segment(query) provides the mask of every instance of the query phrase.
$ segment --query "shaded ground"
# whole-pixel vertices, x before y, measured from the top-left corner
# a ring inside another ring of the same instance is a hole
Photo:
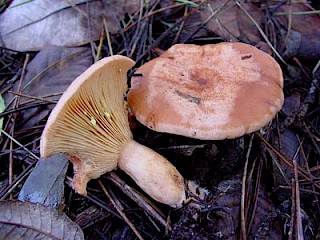
[[[240,41],[254,45],[274,56],[282,68],[285,81],[285,105],[274,121],[260,131],[234,140],[214,141],[203,141],[154,132],[143,126],[134,119],[130,119],[131,127],[136,140],[167,157],[178,169],[186,179],[195,181],[210,191],[206,199],[198,199],[194,196],[196,204],[192,203],[179,210],[172,209],[154,202],[144,201],[145,195],[130,190],[129,186],[139,189],[122,171],[103,175],[99,180],[109,191],[109,199],[105,194],[97,180],[91,181],[88,186],[89,197],[79,196],[70,189],[68,177],[66,181],[64,212],[82,228],[87,239],[136,239],[138,234],[145,239],[262,239],[291,239],[304,236],[305,239],[315,239],[319,236],[320,207],[319,203],[320,117],[319,81],[320,73],[320,29],[319,4],[313,0],[310,5],[303,3],[292,3],[285,1],[253,1],[236,3],[235,1],[209,1],[212,10],[209,11],[208,2],[192,1],[165,1],[150,1],[141,11],[126,17],[127,26],[121,33],[112,35],[103,41],[102,48],[98,48],[99,42],[90,44],[103,56],[111,55],[108,46],[112,45],[113,52],[130,56],[137,61],[137,66],[157,56],[163,51],[175,43],[209,44],[224,41]],[[16,199],[24,181],[35,161],[30,155],[30,151],[39,157],[39,139],[49,112],[57,99],[47,101],[20,95],[30,100],[29,105],[16,102],[13,110],[8,109],[0,115],[5,117],[4,132],[1,137],[0,199]],[[8,93],[19,92],[19,81],[25,77],[27,65],[36,56],[37,52],[25,53],[17,53],[1,48],[0,69],[1,94],[6,98]],[[115,203],[126,218],[125,220],[115,209]],[[70,165],[66,176],[72,176],[72,169]]]

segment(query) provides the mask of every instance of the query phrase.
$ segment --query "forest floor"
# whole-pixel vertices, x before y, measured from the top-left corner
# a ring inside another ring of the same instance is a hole
[[[259,131],[234,139],[219,140],[198,140],[150,130],[134,119],[129,120],[134,139],[160,153],[172,162],[187,180],[193,180],[210,193],[202,199],[196,199],[197,204],[187,204],[180,209],[174,209],[154,201],[145,195],[126,174],[119,170],[104,174],[97,180],[89,181],[87,197],[76,194],[69,185],[73,174],[72,164],[69,164],[64,182],[66,187],[60,189],[64,198],[59,208],[74,222],[80,226],[86,239],[316,239],[320,238],[320,100],[319,96],[320,60],[320,4],[316,1],[237,1],[233,0],[195,1],[152,0],[148,1],[132,1],[135,6],[121,6],[122,1],[100,1],[106,9],[111,9],[109,5],[118,5],[112,9],[121,21],[109,20],[107,15],[99,29],[91,29],[91,39],[77,40],[72,39],[74,29],[69,29],[70,36],[53,41],[57,32],[43,42],[35,40],[35,44],[6,39],[0,22],[0,46],[0,90],[5,106],[0,106],[2,123],[0,141],[0,197],[1,201],[18,199],[21,189],[40,157],[39,140],[49,114],[62,93],[72,80],[98,59],[115,54],[125,55],[135,60],[137,67],[156,57],[173,45],[179,43],[203,45],[224,42],[242,42],[255,46],[273,56],[280,65],[283,73],[285,102],[281,110],[270,124]],[[82,12],[87,19],[94,17],[86,4],[76,4],[68,7]],[[11,0],[0,4],[3,18],[8,11]],[[20,37],[32,30],[23,33],[23,28],[32,27],[33,22],[19,28]],[[50,45],[60,45],[59,47],[46,47]],[[121,27],[113,29],[113,24]]]

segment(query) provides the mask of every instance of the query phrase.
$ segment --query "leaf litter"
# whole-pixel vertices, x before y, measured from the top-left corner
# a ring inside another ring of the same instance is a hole
[[[18,97],[20,106],[28,109],[19,113],[19,127],[24,128],[32,127],[38,124],[42,119],[46,117],[64,91],[77,76],[90,66],[93,60],[90,49],[83,47],[75,48],[53,47],[48,47],[36,54],[26,67],[26,73],[22,81],[16,81],[8,86],[9,90],[3,94],[8,107],[7,106],[7,111],[13,110],[15,108],[13,103]]]
[[[19,51],[38,51],[49,46],[59,46],[70,47],[79,46],[94,41],[98,40],[100,36],[103,19],[108,20],[109,30],[112,34],[120,30],[120,25],[119,20],[122,19],[127,12],[135,12],[139,6],[139,0],[127,1],[86,1],[82,0],[62,1],[58,1],[54,4],[49,0],[28,1],[22,0],[14,0],[6,11],[0,17],[0,35],[2,40],[0,46]]]
[[[223,41],[240,41],[254,45],[274,56],[282,66],[285,82],[285,105],[274,121],[260,131],[234,140],[214,141],[203,141],[153,132],[130,118],[130,125],[136,140],[156,150],[172,161],[186,179],[196,181],[210,192],[205,199],[199,199],[194,195],[197,204],[192,203],[179,210],[173,210],[152,201],[121,171],[103,175],[98,181],[90,181],[87,198],[72,193],[69,180],[73,172],[67,171],[64,208],[65,212],[83,228],[86,239],[110,238],[115,239],[225,239],[252,238],[279,239],[295,237],[299,239],[315,239],[319,234],[320,207],[318,203],[320,184],[318,180],[320,171],[319,165],[320,147],[319,69],[320,61],[318,48],[319,31],[312,27],[320,25],[319,6],[311,0],[311,5],[304,2],[270,1],[166,1],[143,1],[136,3],[134,10],[115,24],[122,27],[113,32],[109,21],[98,29],[96,37],[88,40],[90,47],[75,43],[75,51],[86,48],[82,57],[71,58],[69,63],[58,60],[64,57],[56,57],[55,61],[48,61],[55,52],[68,51],[64,44],[59,51],[36,43],[39,53],[16,53],[2,48],[0,68],[5,81],[1,81],[1,94],[12,102],[0,116],[5,118],[1,140],[1,150],[0,199],[18,198],[23,183],[37,161],[32,155],[39,155],[39,138],[47,117],[59,95],[77,75],[97,58],[107,56],[111,53],[130,56],[137,61],[137,66],[159,55],[162,51],[179,42],[199,44],[217,43]],[[84,7],[83,12],[91,16]],[[73,71],[72,65],[79,65]],[[13,101],[19,96],[19,101]]]

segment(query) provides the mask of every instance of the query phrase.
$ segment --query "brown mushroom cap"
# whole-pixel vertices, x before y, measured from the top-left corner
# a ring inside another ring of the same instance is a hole
[[[173,46],[160,56],[146,63],[136,70],[136,75],[131,80],[131,88],[128,95],[128,103],[132,112],[141,123],[156,131],[181,135],[200,139],[217,140],[228,138],[235,138],[254,131],[258,130],[269,122],[281,108],[284,100],[282,71],[277,62],[269,55],[250,45],[239,43],[222,43],[202,46],[187,44],[178,44]]]

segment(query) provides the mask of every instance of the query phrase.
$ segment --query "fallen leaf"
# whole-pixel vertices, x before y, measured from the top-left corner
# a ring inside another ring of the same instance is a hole
[[[287,3],[280,8],[275,14],[274,19],[280,22],[283,31],[282,38],[281,42],[285,44],[285,50],[284,54],[289,58],[297,57],[307,61],[318,61],[320,57],[320,27],[320,16],[316,12],[309,4],[303,3]],[[315,11],[314,15],[309,13]],[[288,22],[291,17],[290,26]]]
[[[52,0],[40,0],[34,1],[14,0],[11,5],[0,17],[0,47],[4,47],[18,51],[37,51],[49,46],[79,46],[99,39],[103,28],[103,18],[105,18],[108,24],[108,28],[109,32],[114,33],[121,30],[120,21],[127,12],[133,13],[139,9],[140,1],[136,0],[127,1],[123,0],[119,1],[115,0],[106,1],[68,0],[56,0],[53,5]]]
[[[63,213],[61,213],[56,209],[38,204],[17,202],[13,201],[0,201],[0,238],[3,239],[17,240],[42,239],[69,240],[78,239],[76,240],[84,239],[83,233],[80,227],[73,222]]]
[[[293,130],[289,129],[285,129],[280,135],[278,140],[279,142],[279,151],[290,161],[295,160],[298,166],[305,168],[305,163],[304,165],[303,156],[299,150],[300,146],[301,148],[298,136]],[[290,180],[294,178],[294,172],[293,167],[289,166],[282,161],[278,161],[274,160],[273,163],[273,183],[275,188],[282,185],[287,185],[290,181]],[[274,145],[276,145],[276,140],[274,140]]]
[[[287,116],[293,115],[297,110],[298,112],[299,107],[301,103],[301,96],[300,96],[297,94],[291,94],[293,95],[288,95],[285,99],[283,107],[281,111]]]
[[[25,182],[19,194],[18,200],[25,201],[42,204],[48,206],[57,207],[63,203],[64,191],[64,184],[65,176],[68,164],[68,158],[63,154],[55,154],[45,159],[38,161],[35,167]]]
[[[240,41],[245,42],[254,45],[262,41],[260,34],[257,28],[251,19],[247,16],[245,12],[236,5],[235,1],[217,0],[210,0],[208,6],[201,11],[201,17],[204,22],[207,22],[206,26],[210,30],[227,41]],[[248,2],[244,2],[240,4],[251,16],[255,20],[257,24],[261,26],[263,22],[263,13],[257,6],[252,3]]]
[[[93,62],[90,49],[88,48],[76,48],[50,47],[39,52],[27,66],[26,73],[22,86],[21,93],[30,97],[21,97],[19,106],[27,107],[31,105],[35,107],[19,112],[19,118],[15,121],[18,121],[19,128],[37,126],[41,120],[45,118],[54,106],[54,103],[59,99],[61,95],[74,79],[87,69]],[[12,92],[6,92],[4,95],[6,103],[10,106],[6,110],[12,109],[12,101],[15,96],[18,89],[19,82],[16,82],[12,89]],[[35,105],[39,103],[39,107]],[[41,105],[41,103],[46,105]]]

